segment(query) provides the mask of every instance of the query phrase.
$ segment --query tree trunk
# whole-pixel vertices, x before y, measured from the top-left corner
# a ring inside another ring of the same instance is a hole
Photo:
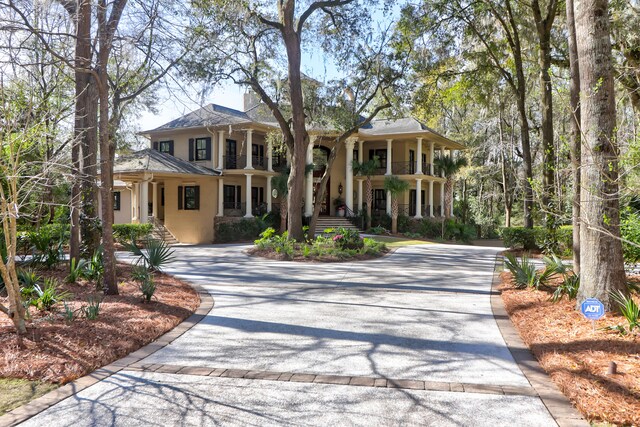
[[[366,230],[369,230],[371,228],[372,220],[372,203],[373,199],[372,190],[372,186],[371,177],[367,175],[366,180],[366,196],[365,194],[367,209],[367,217]]]
[[[81,230],[82,242],[88,255],[93,254],[100,244],[100,230],[98,226],[98,205],[99,190],[96,182],[98,171],[97,166],[98,140],[97,128],[99,99],[98,86],[93,75],[87,74],[88,81],[85,95],[87,99],[82,142],[82,151],[83,155],[82,162],[82,205]]]
[[[447,177],[445,184],[445,201],[444,212],[446,218],[451,218],[452,216],[451,208],[451,204],[453,196],[453,177]]]
[[[573,0],[567,0],[566,5],[568,40],[568,44],[570,67],[570,106],[572,115],[571,120],[571,133],[570,152],[572,167],[572,174],[574,189],[572,200],[573,248],[573,269],[576,275],[580,275],[580,199],[581,195],[580,174],[581,143],[580,124],[580,78],[576,40],[574,10]]]
[[[615,95],[612,68],[608,6],[607,0],[582,0],[576,4],[575,17],[576,35],[580,77],[580,95],[582,142],[581,163],[582,200],[580,236],[581,248],[581,281],[577,301],[578,307],[585,298],[593,297],[600,299],[609,310],[613,307],[609,292],[617,290],[627,293],[619,225],[618,150],[615,134],[616,121],[615,110]]]
[[[398,197],[396,196],[392,196],[391,222],[392,234],[397,234],[398,230],[397,229],[397,222],[399,210],[398,201]]]
[[[543,158],[543,180],[542,207],[545,217],[545,225],[547,229],[554,230],[558,211],[556,206],[557,198],[555,194],[555,154],[553,124],[553,107],[552,88],[550,72],[551,62],[551,31],[557,10],[557,0],[550,0],[546,16],[542,17],[539,0],[533,0],[532,5],[538,38],[538,61],[540,69],[539,81],[540,85],[542,124],[541,122]]]
[[[280,220],[281,218],[280,227],[280,232],[283,233],[286,231],[287,223],[287,211],[288,213],[287,204],[287,199],[286,197],[281,199],[280,208]]]
[[[288,61],[288,76],[292,117],[292,126],[294,141],[293,145],[291,171],[288,183],[289,187],[288,200],[288,223],[289,237],[301,242],[304,238],[302,214],[306,160],[306,155],[309,139],[306,127],[306,118],[304,110],[304,102],[301,78],[301,44],[300,35],[295,30],[297,23],[295,16],[295,1],[280,2],[280,11],[283,26],[281,31],[285,45]]]
[[[113,160],[115,149],[112,144],[109,126],[109,93],[107,69],[110,50],[109,37],[106,16],[106,0],[99,0],[97,9],[99,48],[97,67],[99,102],[99,135],[101,167],[102,226],[103,264],[104,269],[103,280],[104,294],[109,295],[118,295],[115,266],[115,251],[113,233],[113,221],[114,217],[113,206]]]
[[[81,234],[80,217],[82,206],[83,160],[84,153],[82,149],[86,131],[86,121],[88,114],[89,103],[88,90],[90,79],[89,71],[91,67],[91,2],[87,0],[80,0],[75,13],[76,34],[77,32],[75,51],[75,110],[74,139],[71,152],[72,162],[75,178],[72,183],[70,209],[71,213],[70,223],[70,259],[80,259]]]

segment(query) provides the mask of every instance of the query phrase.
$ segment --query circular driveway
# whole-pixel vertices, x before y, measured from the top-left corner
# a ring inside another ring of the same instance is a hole
[[[178,368],[154,372],[122,371],[41,413],[27,424],[65,425],[71,420],[80,425],[146,425],[151,421],[164,425],[282,425],[395,425],[556,425],[513,359],[493,318],[490,302],[491,284],[498,249],[455,245],[422,245],[401,248],[389,256],[371,261],[323,264],[274,261],[245,255],[246,246],[238,245],[175,247],[176,259],[165,271],[204,287],[215,299],[214,309],[198,324],[173,342],[142,361],[145,366]],[[186,375],[190,372],[211,372],[209,376]]]

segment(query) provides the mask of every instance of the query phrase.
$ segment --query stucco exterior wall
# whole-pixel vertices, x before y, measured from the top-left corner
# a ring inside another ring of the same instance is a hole
[[[114,210],[114,224],[126,224],[131,223],[131,207],[132,199],[130,190],[124,187],[117,187],[119,188],[114,188],[114,192],[120,192],[120,210]],[[101,202],[99,207],[101,213]]]
[[[214,236],[214,220],[216,213],[218,196],[217,185],[217,179],[208,177],[201,178],[173,178],[165,179],[165,204],[164,215],[165,227],[182,243],[197,244],[212,243]],[[178,210],[178,188],[182,185],[200,185],[200,210]]]

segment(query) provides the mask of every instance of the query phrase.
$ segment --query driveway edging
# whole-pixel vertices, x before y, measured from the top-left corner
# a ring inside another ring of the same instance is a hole
[[[503,261],[503,256],[497,253],[495,264],[490,297],[493,315],[504,340],[516,363],[556,422],[559,427],[586,427],[591,426],[575,408],[568,399],[556,386],[522,339],[510,319],[501,297],[501,291],[497,288],[500,284],[500,271],[499,267]]]
[[[201,300],[200,305],[193,314],[169,331],[148,344],[122,358],[95,370],[89,374],[68,383],[7,413],[0,417],[0,427],[14,426],[23,422],[56,404],[113,375],[140,361],[168,345],[196,325],[213,309],[215,302],[212,296],[199,285],[187,282],[198,294]]]

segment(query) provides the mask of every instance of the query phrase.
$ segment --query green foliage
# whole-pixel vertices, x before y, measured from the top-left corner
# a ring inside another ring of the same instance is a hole
[[[538,275],[534,264],[529,260],[528,256],[524,255],[522,256],[520,262],[514,254],[508,253],[505,256],[505,265],[513,276],[516,288],[521,289],[529,287],[533,287],[537,288],[539,285]]]
[[[373,227],[370,229],[368,231],[369,234],[380,235],[389,233],[388,230],[383,227],[378,225],[378,226]]]
[[[502,229],[502,237],[504,246],[507,248],[530,250],[539,249],[536,243],[535,229],[533,229],[522,227],[512,227],[506,228],[506,227]]]
[[[103,249],[100,245],[95,251],[90,259],[84,264],[84,268],[82,272],[82,277],[88,280],[95,281],[97,289],[101,288],[103,275],[104,275],[103,254]]]
[[[448,155],[439,156],[434,159],[434,165],[444,172],[445,177],[449,178],[456,174],[461,168],[466,167],[468,163],[466,157],[459,157],[455,158],[455,159]]]
[[[626,330],[622,328],[621,332],[625,333],[630,333],[635,329],[640,327],[640,309],[632,297],[626,295],[620,291],[615,292],[610,292],[611,297],[618,305],[620,312],[625,318],[628,324]]]
[[[446,219],[444,222],[444,234],[442,237],[446,240],[451,240],[463,242],[467,243],[476,237],[476,233],[474,227],[470,225],[461,223],[456,221],[452,219]]]
[[[342,228],[342,227],[337,230],[335,235],[333,236],[333,240],[336,245],[342,249],[360,249],[365,246],[357,230],[349,229]]]
[[[63,301],[63,308],[64,306],[63,315],[65,321],[70,322],[74,320],[75,318],[75,311],[68,305],[66,301]]]
[[[173,254],[174,253],[170,246],[165,241],[154,239],[145,240],[144,248],[139,248],[133,241],[128,243],[127,248],[133,255],[139,257],[135,264],[138,265],[141,263],[150,271],[161,271],[162,267],[174,259]]]
[[[371,159],[366,161],[360,162],[353,160],[352,164],[353,174],[362,176],[369,177],[374,175],[380,166],[379,156],[375,156]]]
[[[139,288],[143,295],[143,297],[146,302],[150,302],[156,290],[156,285],[154,281],[153,275],[149,274],[139,283]]]
[[[633,265],[640,263],[640,214],[637,212],[632,212],[631,208],[627,208],[623,214],[621,220],[621,234],[623,239],[623,255],[626,263]]]
[[[215,242],[220,243],[250,241],[257,238],[266,228],[271,227],[278,223],[279,219],[276,219],[274,214],[266,214],[268,215],[260,218],[244,218],[236,222],[225,222],[216,224]]]
[[[40,264],[50,268],[56,265],[64,259],[63,247],[67,237],[67,227],[57,224],[49,224],[51,225],[42,226],[36,230],[27,233],[26,238],[30,244],[32,253],[31,263],[35,264]]]
[[[87,260],[81,259],[77,262],[74,257],[70,262],[70,271],[65,280],[69,283],[73,283],[77,282],[80,278],[84,277],[84,272],[86,268],[87,264]]]
[[[141,240],[147,237],[151,232],[154,225],[146,223],[147,224],[113,224],[113,230],[114,238],[120,243],[124,244],[132,240],[137,241]]]
[[[59,289],[57,280],[52,278],[44,278],[44,286],[35,285],[35,290],[37,297],[36,299],[32,301],[32,305],[35,305],[38,309],[43,310],[50,311],[55,304],[68,298],[72,295],[70,293]]]
[[[396,176],[392,175],[390,176],[386,176],[384,180],[384,190],[390,193],[392,198],[396,198],[397,196],[402,194],[409,190],[409,183],[403,180]]]
[[[572,226],[561,226],[554,231],[550,231],[543,227],[535,227],[531,229],[523,227],[518,227],[502,228],[501,233],[504,246],[508,248],[531,250],[537,250],[541,249],[546,253],[555,253],[569,256],[572,251],[573,231]]]
[[[102,300],[98,297],[90,297],[87,302],[88,303],[86,306],[82,306],[81,309],[82,312],[88,320],[94,320],[98,318],[100,311],[100,307]]]
[[[580,281],[579,276],[575,275],[570,275],[565,278],[558,286],[554,292],[551,297],[551,301],[555,303],[561,300],[563,296],[567,296],[570,300],[576,298],[579,289]]]
[[[434,238],[441,237],[441,231],[442,227],[441,222],[425,218],[419,223],[418,232],[419,234],[427,238]]]
[[[280,235],[276,234],[275,229],[269,227],[260,235],[260,239],[255,240],[254,242],[259,249],[270,249],[275,251],[276,253],[285,255],[289,260],[293,257],[295,248],[294,246],[295,242],[288,238],[288,232],[285,232]]]

